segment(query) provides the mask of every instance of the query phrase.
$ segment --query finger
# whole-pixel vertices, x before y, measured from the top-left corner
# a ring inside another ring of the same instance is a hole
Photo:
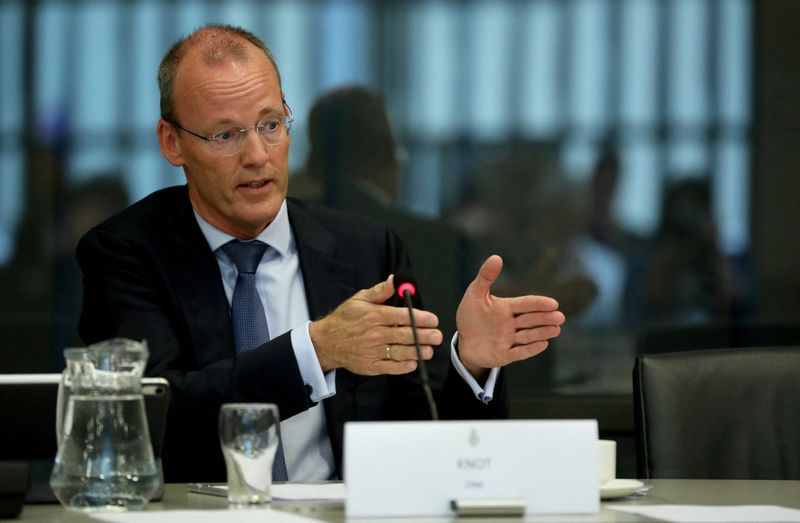
[[[394,361],[404,361],[408,360],[415,361],[419,359],[414,345],[398,345],[394,344],[388,346],[389,348],[390,359]],[[433,347],[429,345],[420,345],[420,351],[423,360],[428,360],[432,358],[434,353]]]
[[[509,350],[509,356],[512,361],[521,361],[538,355],[546,350],[549,346],[549,342],[545,340],[541,340],[525,345],[515,346]]]
[[[393,275],[390,275],[387,279],[379,283],[368,289],[363,289],[356,293],[353,298],[376,304],[382,304],[391,297],[394,293]]]
[[[384,327],[376,332],[376,339],[380,339],[382,343],[404,345],[412,345],[415,343],[412,327]],[[421,345],[438,345],[442,343],[443,339],[443,333],[437,329],[421,328],[417,330],[418,340]]]
[[[561,329],[559,326],[547,326],[545,327],[541,327],[521,330],[515,333],[514,338],[514,346],[522,346],[540,341],[552,339],[559,336]]]
[[[407,308],[402,307],[385,306],[381,306],[378,311],[382,318],[381,324],[390,325],[410,326],[411,322]],[[431,312],[417,309],[413,309],[414,319],[416,324],[419,329],[428,328],[434,328],[438,326],[438,316]]]
[[[417,362],[413,360],[394,361],[392,360],[377,360],[372,366],[373,375],[381,375],[385,374],[392,375],[397,375],[406,374],[415,371],[417,367]]]
[[[546,296],[527,295],[504,299],[507,300],[512,312],[516,314],[522,314],[530,312],[547,312],[557,310],[559,305],[555,299]]]
[[[385,326],[372,327],[369,332],[365,335],[364,340],[367,344],[373,346],[376,353],[385,350],[386,345],[397,346],[408,346],[413,348],[415,343],[413,330],[409,327]],[[417,334],[417,338],[420,345],[438,346],[442,344],[443,340],[443,333],[437,329],[418,329]],[[383,358],[383,352],[378,355]]]
[[[497,280],[502,270],[503,263],[501,257],[497,255],[491,255],[481,266],[475,279],[471,282],[466,291],[465,295],[474,298],[479,298],[488,296],[490,292],[492,284]]]
[[[565,317],[563,313],[559,311],[554,311],[552,312],[533,312],[519,315],[515,319],[515,324],[517,329],[524,329],[533,328],[541,326],[554,325],[563,325],[565,321]]]

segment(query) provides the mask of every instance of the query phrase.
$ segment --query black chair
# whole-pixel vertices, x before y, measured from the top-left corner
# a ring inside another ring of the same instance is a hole
[[[662,325],[649,328],[638,335],[636,341],[638,354],[656,354],[696,350],[777,346],[800,346],[800,323],[745,323],[711,322],[691,325]]]
[[[634,393],[638,472],[640,478],[727,479],[763,479],[800,480],[800,347],[766,347],[698,351],[638,356],[634,370]]]

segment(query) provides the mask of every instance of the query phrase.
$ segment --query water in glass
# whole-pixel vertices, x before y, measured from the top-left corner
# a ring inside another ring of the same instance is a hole
[[[263,505],[271,500],[270,492],[273,460],[278,446],[278,433],[279,419],[277,406],[270,404],[225,404],[220,411],[220,441],[226,465],[228,481],[228,502],[235,505]]]

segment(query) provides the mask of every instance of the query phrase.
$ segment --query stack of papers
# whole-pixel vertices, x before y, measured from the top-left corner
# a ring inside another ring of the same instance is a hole
[[[119,513],[100,513],[90,515],[95,519],[112,523],[223,523],[227,521],[239,523],[270,523],[275,522],[298,523],[306,523],[317,520],[304,517],[287,512],[268,508],[256,509],[249,508],[240,510],[187,510],[165,511],[146,511]]]
[[[756,521],[766,523],[793,523],[800,522],[800,510],[771,505],[712,506],[702,505],[605,505],[608,509],[640,515],[665,521],[684,523],[748,523]]]

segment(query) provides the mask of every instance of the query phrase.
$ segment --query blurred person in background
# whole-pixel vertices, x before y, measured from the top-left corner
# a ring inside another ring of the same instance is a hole
[[[318,187],[320,199],[329,206],[365,214],[387,225],[399,235],[408,251],[421,289],[425,289],[426,309],[439,315],[441,331],[448,333],[455,331],[455,319],[449,311],[455,310],[461,297],[461,290],[469,281],[466,270],[465,238],[444,221],[420,217],[401,208],[398,203],[403,171],[399,156],[399,145],[391,128],[384,100],[380,94],[362,86],[346,86],[324,93],[313,104],[309,118],[310,149],[303,175],[292,179],[292,184],[305,179],[312,182],[301,187]]]
[[[576,319],[581,325],[597,330],[599,334],[621,328],[627,324],[623,303],[627,274],[627,260],[631,247],[631,240],[616,224],[612,212],[614,199],[617,193],[619,177],[619,160],[615,152],[609,148],[604,148],[594,166],[581,216],[586,221],[584,232],[576,239],[575,250],[581,266],[597,287],[597,296],[582,314]]]
[[[63,340],[58,338],[53,305],[57,298],[54,285],[57,232],[63,216],[60,195],[64,184],[63,165],[63,132],[55,132],[51,140],[44,139],[35,145],[31,162],[27,165],[25,191],[21,215],[13,236],[12,251],[6,264],[0,268],[0,369],[5,372],[41,373],[59,371],[58,360],[52,357],[54,352],[64,348]]]
[[[497,285],[498,293],[509,295],[531,292],[555,296],[564,312],[572,317],[580,314],[592,303],[597,294],[596,285],[580,266],[574,243],[585,232],[581,207],[584,203],[582,197],[560,172],[555,152],[549,144],[526,144],[516,147],[501,160],[488,165],[474,178],[464,203],[449,214],[449,219],[470,241],[473,254],[471,265],[474,269],[488,253],[499,252],[505,261],[505,269]]]
[[[662,324],[697,323],[734,319],[738,312],[749,309],[748,303],[752,298],[752,289],[738,273],[736,265],[720,250],[717,225],[713,217],[709,184],[706,177],[695,177],[671,183],[666,189],[659,227],[646,256],[638,262],[632,273],[628,294],[629,314],[643,325]]]
[[[75,257],[75,251],[79,241],[85,232],[109,217],[125,208],[129,201],[129,195],[117,172],[94,173],[88,180],[68,184],[65,190],[62,209],[63,219],[58,222],[55,249],[55,260],[53,270],[53,310],[54,314],[53,331],[54,344],[52,358],[55,363],[54,370],[61,370],[65,366],[63,348],[81,345],[77,332],[77,328],[82,302],[82,275]]]

